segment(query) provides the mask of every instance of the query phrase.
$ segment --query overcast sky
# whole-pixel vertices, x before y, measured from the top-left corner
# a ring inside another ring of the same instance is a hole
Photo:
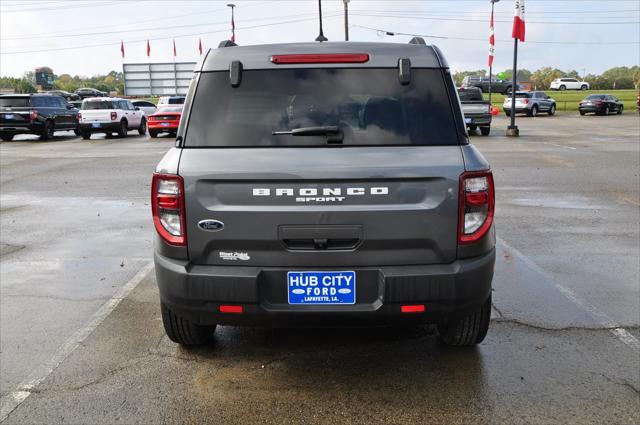
[[[172,61],[172,39],[177,47],[177,61],[195,61],[199,57],[197,46],[200,37],[205,49],[230,36],[230,11],[226,4],[230,1],[114,0],[0,0],[0,75],[18,76],[39,66],[50,66],[56,73],[88,76],[122,69],[120,41],[125,40],[125,62],[146,62],[146,39],[150,40],[152,62]],[[599,73],[611,67],[639,65],[640,57],[640,0],[526,0],[527,41],[520,49],[519,66],[533,70],[543,66],[551,66],[566,70],[575,69],[580,73]],[[412,37],[405,35],[388,36],[366,27],[388,31],[444,37],[426,39],[441,48],[454,71],[487,68],[490,0],[421,0],[411,1],[389,0],[350,0],[350,39],[359,41],[406,42]],[[236,39],[240,45],[310,41],[318,35],[317,0],[294,0],[264,1],[235,0]],[[496,70],[511,68],[513,44],[510,38],[514,0],[501,0],[496,6]],[[344,40],[342,0],[323,0],[324,34],[331,41]]]

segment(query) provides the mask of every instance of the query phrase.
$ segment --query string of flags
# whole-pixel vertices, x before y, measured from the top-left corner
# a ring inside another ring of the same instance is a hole
[[[151,47],[150,42],[151,41],[147,40],[146,47],[146,53],[147,57],[150,57],[151,53]],[[203,53],[203,47],[201,39],[198,39],[198,43],[197,48],[200,55],[204,54]],[[121,41],[120,51],[123,59],[125,58],[125,48],[124,41]],[[177,50],[175,40],[174,38],[173,43],[173,50],[172,52],[174,59],[177,55]]]

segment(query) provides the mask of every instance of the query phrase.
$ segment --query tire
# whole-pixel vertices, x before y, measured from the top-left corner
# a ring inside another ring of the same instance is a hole
[[[128,131],[128,123],[126,120],[122,120],[120,123],[120,127],[117,133],[118,135],[118,137],[123,138],[127,137]]]
[[[587,113],[583,111],[579,111],[580,115],[583,116]]]
[[[582,85],[581,88],[582,91],[585,91],[589,88],[585,85]]]
[[[538,111],[538,107],[537,105],[533,105],[531,109],[528,112],[528,116],[533,117],[537,116]]]
[[[470,131],[475,132],[477,128],[477,126],[473,125],[474,126],[470,126],[469,129]]]
[[[607,105],[606,104],[603,111],[603,115],[608,116],[609,114],[609,106]]]
[[[470,346],[478,344],[483,341],[486,336],[490,322],[491,310],[491,296],[475,312],[463,317],[454,319],[442,324],[438,324],[438,330],[442,341],[446,344],[452,346]]]
[[[510,117],[511,113],[507,111],[505,111],[505,115],[508,117]]]
[[[488,136],[490,133],[490,127],[480,127],[481,135],[484,136]]]
[[[151,138],[157,138],[158,136],[158,132],[154,130],[149,130],[149,134]]]
[[[12,141],[13,139],[13,134],[7,133],[0,133],[0,139],[3,141]]]
[[[619,115],[621,115],[623,112],[624,107],[621,105],[618,110],[617,113]]]
[[[39,139],[44,141],[49,140],[53,138],[55,126],[54,124],[51,120],[47,120],[46,122],[45,120],[44,126],[42,132]]]
[[[161,309],[163,324],[167,335],[172,341],[185,346],[202,345],[209,343],[213,340],[213,334],[215,330],[215,326],[203,326],[195,324],[186,319],[179,316],[173,312],[163,303],[161,303]]]
[[[83,139],[86,140],[90,139],[91,135],[91,133],[86,131],[80,131],[81,134],[80,134]]]
[[[556,105],[554,104],[552,104],[548,112],[548,115],[551,116],[555,115],[556,111]]]
[[[560,91],[564,91],[566,90],[566,86],[565,85],[561,85],[559,88]]]
[[[73,130],[75,135],[78,136],[82,135],[81,134],[80,130],[77,128]]]
[[[138,131],[139,135],[145,135],[147,131],[147,128],[146,119],[142,118],[141,121]]]

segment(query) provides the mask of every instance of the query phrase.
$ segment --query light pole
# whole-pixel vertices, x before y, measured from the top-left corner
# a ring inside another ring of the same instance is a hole
[[[491,20],[490,39],[491,43],[490,50],[490,57],[491,55],[489,70],[489,99],[490,107],[493,108],[492,101],[492,68],[494,52],[494,18],[493,20],[494,14],[494,7],[495,3],[499,2],[501,0],[490,0],[491,4]]]
[[[350,0],[343,0],[344,8],[344,31],[345,41],[349,41],[348,17],[348,4]]]
[[[321,0],[318,0],[319,21],[319,34],[315,40],[319,42],[328,41],[328,39],[324,36],[323,32],[322,17]]]
[[[232,34],[231,41],[235,43],[235,29],[234,12],[234,8],[237,6],[234,4],[226,4],[228,5],[226,6],[231,8],[231,18]]]

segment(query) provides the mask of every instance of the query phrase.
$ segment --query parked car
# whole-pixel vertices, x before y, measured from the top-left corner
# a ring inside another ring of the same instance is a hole
[[[34,134],[39,135],[41,140],[47,140],[53,137],[56,130],[76,130],[78,126],[77,110],[67,103],[63,97],[49,94],[11,94],[9,95],[0,95],[0,138],[4,141],[12,140],[15,134]]]
[[[146,134],[147,128],[147,120],[144,112],[134,106],[129,100],[117,98],[106,98],[99,97],[84,99],[78,116],[80,133],[83,139],[89,139],[92,133],[104,133],[109,137],[114,133],[121,137],[126,137],[129,130],[137,129],[140,135]]]
[[[622,102],[614,96],[606,94],[594,94],[586,97],[584,100],[579,103],[579,111],[580,115],[584,115],[587,113],[592,113],[606,115],[613,113],[622,114],[624,107],[623,102]]]
[[[148,117],[154,113],[156,112],[157,108],[155,104],[151,102],[142,100],[135,100],[131,102],[134,106],[140,108],[140,110],[144,111],[145,115]]]
[[[463,87],[458,89],[458,93],[465,119],[465,124],[470,131],[474,131],[479,127],[483,136],[488,136],[490,133],[490,128],[492,119],[491,110],[491,104],[483,98],[482,90],[476,87]]]
[[[588,82],[579,80],[574,78],[560,78],[552,81],[550,88],[552,90],[558,90],[562,91],[567,90],[588,90],[590,86]]]
[[[186,346],[210,342],[216,325],[301,326],[420,324],[437,323],[441,340],[450,345],[475,345],[484,339],[489,325],[495,250],[493,177],[489,164],[469,140],[448,64],[440,50],[415,37],[410,44],[372,43],[308,43],[267,45],[220,48],[208,52],[195,73],[174,147],[161,160],[152,179],[152,210],[155,229],[155,266],[164,327],[170,339]]]
[[[47,92],[49,94],[62,96],[67,102],[81,100],[80,96],[74,93],[72,93],[62,90],[52,90]]]
[[[75,91],[75,94],[82,98],[82,99],[90,97],[105,97],[108,95],[107,94],[101,91],[91,88],[80,88]]]
[[[529,116],[535,116],[540,112],[547,112],[548,115],[554,115],[556,111],[556,101],[545,93],[541,91],[533,91],[529,92],[517,92],[516,96],[515,113],[525,113]],[[503,105],[503,109],[506,115],[510,117],[512,100],[510,96],[505,98]]]
[[[158,107],[165,105],[177,105],[184,104],[185,102],[185,96],[163,96],[159,98],[159,100],[157,106]]]
[[[148,124],[149,134],[152,138],[156,138],[161,133],[168,133],[175,137],[178,128],[182,113],[182,106],[164,106],[166,107],[161,107],[153,114],[148,117]]]
[[[496,93],[506,94],[511,92],[513,85],[512,81],[507,81],[498,79],[493,76],[490,81],[489,77],[477,76],[466,76],[462,82],[462,87],[477,87],[487,94],[489,91],[489,83],[491,80],[491,92]]]
[[[73,106],[73,108],[80,110],[82,104],[82,100],[73,100],[68,102],[68,103]]]

